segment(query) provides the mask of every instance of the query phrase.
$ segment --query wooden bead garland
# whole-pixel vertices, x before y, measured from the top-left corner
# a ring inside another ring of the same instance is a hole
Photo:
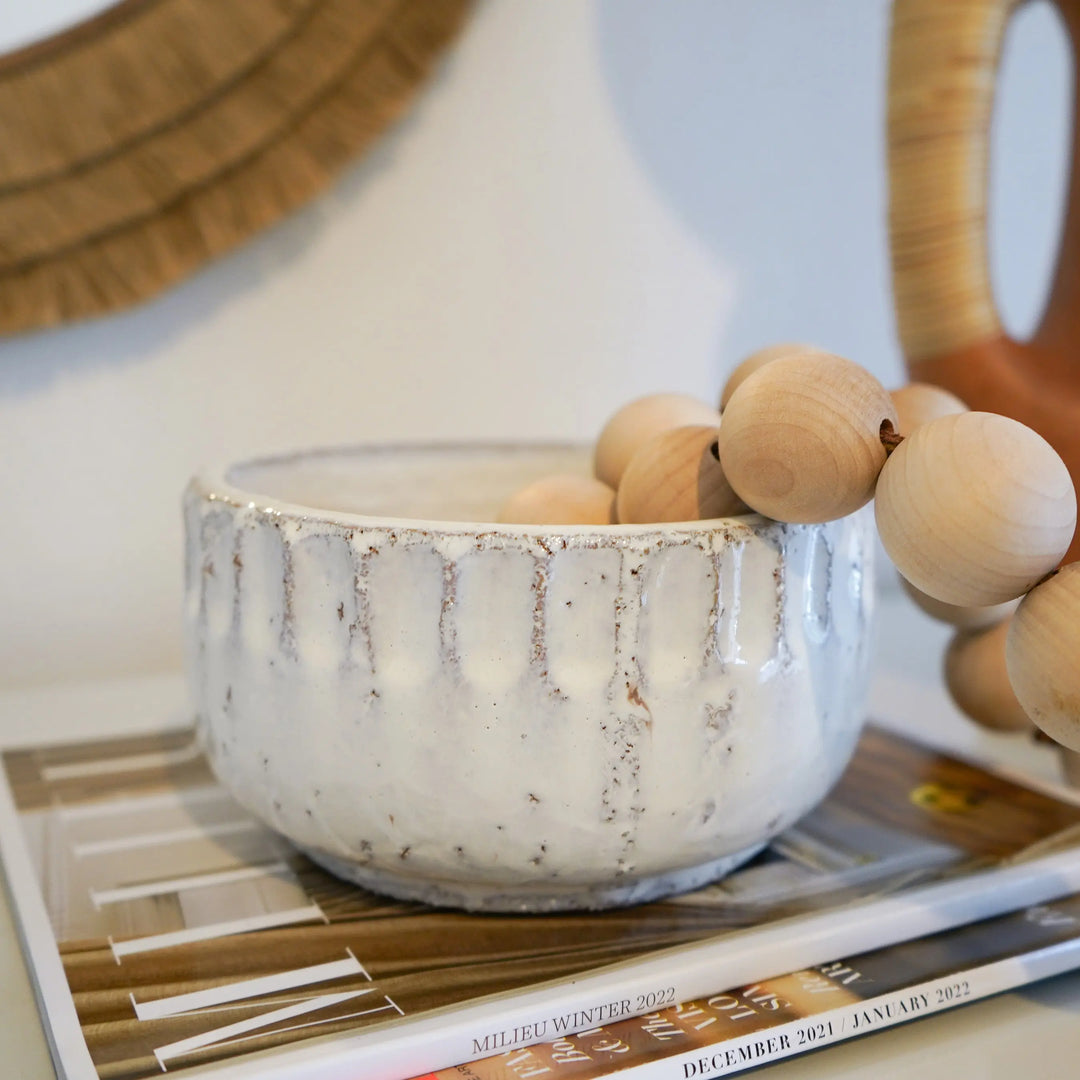
[[[1080,563],[1071,563],[1030,591],[1011,620],[1006,645],[1006,660],[1009,677],[1020,703],[1037,726],[1057,742],[1074,751],[1080,751]]]
[[[871,374],[849,360],[817,350],[779,358],[753,372],[733,393],[725,408],[719,436],[719,455],[732,488],[748,506],[770,518],[797,523],[819,523],[846,516],[870,501],[887,453],[880,436],[883,429],[895,431],[897,417],[887,392]]]
[[[900,575],[900,582],[904,590],[921,611],[933,618],[962,630],[974,631],[988,628],[1006,620],[1015,610],[1019,603],[1019,598],[1000,604],[988,606],[961,606],[949,604],[936,599],[918,589]]]
[[[722,391],[720,402],[720,411],[723,412],[734,391],[752,374],[760,368],[773,361],[784,357],[809,352],[822,351],[813,346],[797,343],[782,343],[761,348],[749,355],[732,370]]]
[[[909,595],[926,613],[958,628],[945,659],[946,683],[955,701],[974,721],[997,731],[1032,731],[1032,723],[1062,746],[1067,774],[1080,785],[1080,562],[1053,572],[1070,544],[1076,522],[1076,495],[1064,463],[1043,439],[1025,426],[998,414],[969,412],[959,399],[934,387],[913,385],[888,394],[868,372],[841,358],[807,346],[781,345],[757,351],[734,370],[722,395],[723,416],[699,400],[680,394],[658,394],[629,403],[608,421],[596,446],[594,480],[583,477],[546,477],[511,498],[499,520],[545,524],[641,523],[725,517],[752,510],[791,524],[822,522],[853,512],[875,496],[879,533]]]
[[[622,477],[618,490],[616,505],[618,521],[624,523],[666,522],[719,518],[747,513],[748,509],[732,490],[716,453],[717,431],[716,426],[685,426],[663,432],[646,442],[632,458]]]
[[[923,383],[913,383],[891,392],[890,396],[897,413],[898,419],[897,431],[903,436],[910,435],[918,426],[943,416],[957,414],[968,411],[967,405],[955,395],[939,387]]]
[[[1005,602],[1023,594],[1061,561],[1071,541],[1076,521],[1076,498],[1068,471],[1056,452],[1035,432],[1016,421],[997,414],[970,412],[942,417],[918,427],[890,456],[878,479],[875,506],[878,529],[884,547],[904,578],[935,599],[959,606],[985,606]]]
[[[615,493],[610,487],[591,477],[567,474],[555,474],[536,481],[515,493],[500,509],[497,520],[502,523],[537,524],[610,524],[613,520]]]
[[[596,445],[594,461],[594,472],[597,478],[614,489],[618,487],[623,473],[637,449],[655,435],[672,428],[689,425],[719,425],[720,415],[715,409],[692,396],[681,394],[654,394],[631,402],[617,411],[604,426]]]
[[[1006,667],[1006,639],[1010,621],[1005,620],[992,627],[975,631],[962,631],[955,636],[947,649],[944,667],[946,685],[954,701],[965,714],[983,727],[999,731],[1030,731],[1033,725],[1015,693],[1009,679]]]

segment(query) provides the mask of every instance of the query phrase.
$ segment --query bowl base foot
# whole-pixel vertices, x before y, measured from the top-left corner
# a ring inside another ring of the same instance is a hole
[[[401,900],[420,902],[435,906],[459,908],[474,912],[545,913],[573,910],[596,910],[641,904],[697,889],[722,878],[762,850],[763,842],[700,865],[619,884],[587,885],[562,885],[552,882],[528,882],[516,885],[481,884],[407,877],[359,863],[315,849],[301,846],[300,850],[314,862],[332,874],[369,890]]]

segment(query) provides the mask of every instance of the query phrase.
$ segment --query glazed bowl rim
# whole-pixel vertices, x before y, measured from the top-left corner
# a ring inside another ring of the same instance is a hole
[[[586,452],[591,448],[586,443],[554,440],[441,440],[427,441],[361,443],[304,448],[202,467],[190,480],[186,491],[204,500],[268,515],[346,527],[451,534],[479,534],[532,539],[559,536],[597,536],[615,539],[648,536],[681,535],[725,530],[747,539],[773,529],[789,529],[793,527],[754,513],[733,517],[643,524],[575,525],[507,523],[365,514],[316,507],[282,499],[233,482],[229,477],[238,470],[269,466],[279,466],[333,456],[435,453],[442,451],[485,452],[489,451]]]

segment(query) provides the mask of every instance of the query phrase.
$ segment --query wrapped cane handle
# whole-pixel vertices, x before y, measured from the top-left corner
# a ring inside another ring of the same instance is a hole
[[[1041,325],[1030,341],[1013,341],[1002,328],[991,288],[986,227],[990,129],[1000,50],[1007,22],[1021,0],[894,0],[890,49],[888,135],[890,190],[890,235],[895,302],[900,336],[912,381],[932,382],[958,394],[971,408],[1008,414],[1040,432],[1066,461],[1075,483],[1080,484],[1080,168],[1080,142],[1074,134],[1069,203],[1052,289]],[[1080,33],[1080,0],[1056,0],[1075,49]],[[1080,556],[1075,538],[1068,559]]]

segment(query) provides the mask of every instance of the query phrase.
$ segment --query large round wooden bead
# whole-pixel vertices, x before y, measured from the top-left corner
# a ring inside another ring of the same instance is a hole
[[[937,600],[918,589],[901,576],[900,581],[904,590],[920,610],[934,619],[961,629],[972,631],[988,628],[1008,619],[1019,603],[1019,598],[1000,604],[982,607],[953,605]]]
[[[947,650],[945,660],[945,681],[950,694],[957,705],[967,716],[982,726],[996,731],[1026,731],[1032,729],[1032,724],[1011,686],[1006,667],[1006,638],[1009,627],[1008,620],[980,631],[961,631],[954,637]]]
[[[723,411],[735,390],[752,374],[767,364],[784,357],[803,353],[820,351],[816,347],[799,343],[780,343],[756,350],[739,363],[730,373],[722,391],[719,410]]]
[[[998,414],[970,412],[938,418],[915,429],[893,452],[879,476],[875,501],[877,522],[882,543],[902,576],[930,597],[958,606],[987,606],[1017,598],[1058,564],[1070,544],[1076,521],[1076,497],[1068,471],[1059,456],[1040,435],[1016,421]]]
[[[666,393],[640,398],[624,406],[609,419],[602,431],[595,448],[594,471],[597,478],[614,489],[618,487],[622,474],[636,450],[653,436],[672,428],[689,425],[719,425],[719,413],[710,406],[689,395]]]
[[[958,414],[968,411],[966,404],[957,396],[940,387],[925,383],[912,383],[890,393],[899,420],[897,430],[903,436],[910,435],[915,429],[925,423],[943,416]]]
[[[608,486],[591,477],[569,474],[555,474],[536,481],[512,495],[500,509],[497,520],[502,523],[569,525],[579,524],[586,525],[610,524],[613,520],[615,492]]]
[[[621,523],[669,522],[718,518],[747,513],[748,509],[731,489],[715,451],[717,436],[716,426],[686,426],[663,432],[649,440],[634,455],[624,473],[618,491],[616,506],[617,519]]]
[[[1016,696],[1032,721],[1051,738],[1074,751],[1080,751],[1080,563],[1071,563],[1029,592],[1011,620],[1006,649],[1007,670]]]
[[[726,406],[719,436],[719,455],[732,488],[752,509],[777,520],[805,523],[825,522],[850,514],[869,501],[887,453],[880,439],[883,423],[895,428],[897,418],[888,394],[874,376],[847,359],[818,351],[809,351],[775,360],[750,375],[734,393]]]

